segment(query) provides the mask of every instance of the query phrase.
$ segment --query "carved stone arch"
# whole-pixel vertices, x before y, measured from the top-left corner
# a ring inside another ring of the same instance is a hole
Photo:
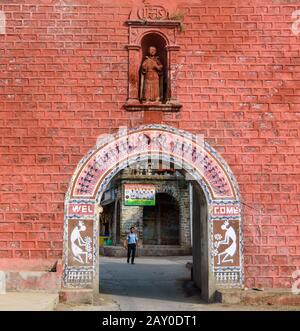
[[[89,151],[79,163],[72,178],[65,200],[64,249],[64,286],[68,288],[93,288],[98,292],[98,224],[97,220],[99,203],[103,193],[114,176],[128,165],[146,160],[151,156],[171,162],[188,174],[190,180],[194,180],[204,194],[207,212],[207,233],[204,233],[204,239],[208,248],[207,258],[209,271],[213,276],[209,281],[219,287],[237,287],[243,285],[243,250],[242,211],[238,186],[233,174],[224,159],[207,143],[193,134],[164,125],[148,125],[120,134],[116,134],[108,140],[101,143]],[[84,262],[75,259],[74,250],[74,244],[71,239],[72,232],[75,228],[80,230],[80,223],[85,225],[87,231],[82,231],[85,238],[93,237],[93,242],[89,249],[88,254],[84,254]],[[217,242],[224,238],[225,233],[221,226],[225,225],[232,228],[236,235],[235,248],[234,252],[223,263],[224,255],[219,262],[219,255],[225,251],[226,246],[217,247]]]
[[[166,36],[167,35],[160,30],[158,29],[150,29],[152,30],[143,31],[138,37],[137,43],[140,44],[142,43],[143,38],[147,36],[148,35],[155,34],[159,36],[163,39],[164,39],[166,46],[169,46],[171,44],[169,38]]]
[[[164,193],[168,194],[174,198],[178,204],[179,206],[180,204],[180,197],[178,193],[178,191],[177,193],[173,186],[161,186],[157,189],[157,193]]]

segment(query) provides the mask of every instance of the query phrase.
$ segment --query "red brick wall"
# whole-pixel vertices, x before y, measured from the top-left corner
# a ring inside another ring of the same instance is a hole
[[[157,120],[154,114],[126,113],[122,108],[127,96],[127,55],[128,29],[124,23],[128,18],[132,5],[131,1],[103,1],[65,0],[66,7],[59,0],[0,1],[0,10],[5,12],[7,20],[6,34],[0,36],[0,258],[59,258],[62,254],[63,202],[68,183],[77,163],[94,144],[99,134],[111,132],[121,125],[133,126]],[[292,12],[300,8],[294,1],[265,0],[231,1],[199,1],[178,1],[180,11],[185,12],[184,29],[177,37],[180,47],[178,80],[179,98],[185,106],[179,114],[163,114],[162,122],[182,129],[204,134],[209,143],[216,148],[229,164],[238,180],[245,207],[244,231],[245,235],[245,270],[247,286],[288,287],[291,283],[291,273],[300,266],[300,111],[300,37],[292,33]]]

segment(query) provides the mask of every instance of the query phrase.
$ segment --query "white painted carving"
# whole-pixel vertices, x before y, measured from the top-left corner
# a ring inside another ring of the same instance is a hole
[[[91,245],[92,241],[91,237],[86,236],[83,240],[81,233],[82,232],[86,231],[86,226],[85,226],[83,221],[79,221],[78,224],[73,230],[70,237],[71,243],[71,248],[73,255],[73,259],[81,263],[82,264],[88,263],[92,258],[92,247]]]
[[[224,240],[220,240],[222,239],[222,235],[220,234],[216,234],[215,237],[216,240],[214,244],[215,250],[216,248],[215,253],[218,257],[218,266],[222,263],[226,263],[230,262],[233,263],[233,258],[232,258],[235,254],[237,250],[237,236],[235,231],[233,227],[231,226],[230,225],[228,221],[227,220],[222,224],[221,229],[225,231],[225,236]],[[220,245],[229,245],[223,252],[219,252],[219,249]],[[223,257],[221,262],[221,259],[222,255]]]

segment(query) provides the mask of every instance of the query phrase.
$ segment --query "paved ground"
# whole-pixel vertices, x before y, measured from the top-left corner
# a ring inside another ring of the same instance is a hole
[[[59,297],[58,299],[58,294],[41,293],[25,292],[21,293],[17,292],[8,292],[4,294],[0,294],[0,311],[50,311],[54,310],[58,303]]]
[[[137,257],[135,265],[127,264],[125,258],[100,257],[100,294],[95,299],[94,305],[58,305],[57,310],[79,310],[114,311],[118,310],[125,311],[137,311],[141,310],[152,311],[196,311],[219,310],[289,310],[289,307],[259,306],[261,307],[247,306],[235,306],[220,304],[207,304],[201,301],[199,290],[195,288],[190,280],[190,272],[185,266],[188,261],[192,261],[190,257],[157,257],[153,258],[145,257]]]
[[[127,264],[125,259],[118,259],[104,258],[100,260],[101,265],[100,276],[100,293],[108,294],[114,302],[116,302],[121,310],[133,311],[142,309],[147,310],[192,310],[193,306],[200,302],[200,294],[198,290],[190,286],[189,282],[190,274],[189,270],[185,268],[185,264],[192,259],[185,257],[154,258],[145,257],[141,258],[136,258],[136,265]]]

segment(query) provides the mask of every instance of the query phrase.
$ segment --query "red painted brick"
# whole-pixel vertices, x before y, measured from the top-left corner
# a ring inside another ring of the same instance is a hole
[[[299,223],[300,205],[299,146],[300,104],[298,44],[290,29],[292,23],[291,15],[296,6],[274,4],[270,1],[238,1],[227,6],[223,1],[186,3],[183,8],[180,1],[176,1],[187,13],[184,18],[185,31],[178,34],[177,43],[181,48],[177,61],[183,64],[177,77],[178,97],[184,105],[180,114],[156,113],[134,114],[125,112],[122,107],[126,100],[127,82],[127,55],[128,31],[124,23],[128,18],[132,6],[118,0],[111,6],[94,1],[88,6],[85,0],[78,0],[70,11],[59,12],[52,2],[32,0],[29,4],[17,1],[1,1],[0,9],[6,11],[9,34],[1,37],[0,64],[0,170],[0,236],[3,240],[0,257],[45,258],[58,258],[62,256],[63,201],[69,182],[78,162],[94,144],[99,134],[110,132],[120,125],[135,126],[147,123],[164,123],[182,129],[204,134],[207,141],[212,144],[230,165],[238,182],[242,198],[246,203],[244,228],[246,251],[246,285],[251,286],[290,286],[289,268],[300,267],[299,249],[300,241]],[[21,242],[19,248],[10,243]]]
[[[271,258],[273,264],[276,265],[283,265],[287,264],[288,260],[287,256],[281,255],[276,255],[272,256],[272,260]]]

